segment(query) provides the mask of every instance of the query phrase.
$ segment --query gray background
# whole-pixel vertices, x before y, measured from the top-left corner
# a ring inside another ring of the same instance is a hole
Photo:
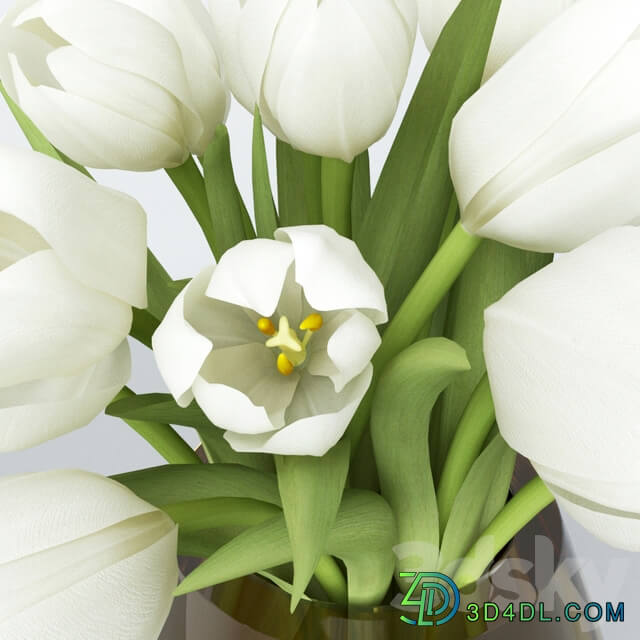
[[[102,415],[87,427],[29,450],[0,455],[0,475],[60,468],[80,468],[108,475],[161,464],[163,460],[147,443],[121,421]],[[210,261],[210,253],[191,214],[164,172],[134,173],[115,171],[93,171],[99,182],[125,192],[137,198],[148,212],[149,245],[174,278],[192,277]],[[636,639],[640,628],[640,590],[636,576],[640,566],[640,556],[613,549],[597,540],[569,518],[565,519],[591,601],[625,601],[625,622],[602,625],[604,640]],[[234,101],[228,121],[237,180],[246,202],[251,204],[250,161],[252,119],[248,113]],[[428,55],[419,37],[409,76],[396,121],[385,138],[372,147],[371,156],[373,179],[377,179],[399,123],[417,82]],[[133,373],[130,386],[139,393],[166,391],[149,351],[132,339]],[[0,144],[23,147],[27,145],[3,102],[0,106]],[[194,445],[198,442],[190,429],[181,429],[183,436]],[[273,162],[274,144],[272,137],[267,135],[268,154]],[[8,0],[0,0],[0,15],[13,3]]]

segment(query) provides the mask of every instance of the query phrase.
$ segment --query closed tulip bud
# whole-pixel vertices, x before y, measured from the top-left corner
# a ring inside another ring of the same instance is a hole
[[[607,231],[519,284],[485,312],[484,350],[499,428],[508,445],[530,459],[559,502],[585,527],[613,546],[640,552],[640,468],[637,461],[640,448],[640,332],[640,289],[637,282],[640,271],[640,228],[622,227]]]
[[[127,382],[130,374],[130,357],[127,338],[132,322],[131,306],[146,307],[146,216],[137,202],[125,195],[99,185],[63,163],[31,151],[0,147],[0,330],[0,452],[30,447],[82,426],[94,418]]]
[[[198,0],[36,0],[21,0],[7,13],[0,25],[0,77],[10,95],[31,118],[55,146],[76,161],[86,166],[144,171],[179,166],[192,154],[202,155],[213,137],[216,126],[226,118],[228,95],[221,80],[218,60],[214,50],[212,25],[207,12]]]
[[[412,52],[417,22],[416,0],[282,0],[210,0],[210,7],[219,43],[226,81],[237,99],[252,113],[258,104],[265,123],[279,138],[308,153],[350,161],[384,134],[392,122],[405,81]]]
[[[485,79],[491,76],[529,40],[577,0],[502,0],[498,17],[485,68]],[[461,0],[418,0],[420,29],[427,48],[432,51],[443,28],[459,4]]]
[[[637,38],[640,21],[640,4],[635,0],[584,0],[571,7],[520,51],[465,104],[455,118],[450,141],[450,166],[466,230],[520,248],[546,252],[567,252],[610,227],[632,223],[640,216],[640,182],[636,176],[640,151],[640,42]]]
[[[169,612],[178,578],[177,557],[177,527],[167,515],[137,497],[127,489],[114,481],[84,471],[53,471],[0,478],[0,509],[3,519],[0,535],[0,637],[4,640],[78,640],[89,638],[128,640],[156,640]]]

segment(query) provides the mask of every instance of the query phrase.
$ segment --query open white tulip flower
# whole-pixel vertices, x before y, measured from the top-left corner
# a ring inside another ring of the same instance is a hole
[[[454,120],[450,141],[450,166],[466,230],[520,248],[546,252],[561,252],[571,250],[609,227],[633,223],[640,217],[640,185],[636,169],[640,156],[640,44],[640,3],[635,0],[583,0],[565,11],[556,21],[535,37],[466,102]]]
[[[198,0],[19,0],[0,22],[0,77],[7,91],[55,146],[79,163],[85,166],[143,171],[180,166],[191,153],[201,155],[213,137],[216,126],[225,120],[229,103],[228,93],[221,80],[219,64],[213,45],[213,28],[206,10]]]
[[[210,0],[210,8],[216,31],[225,80],[240,103],[251,112],[259,105],[264,122],[273,133],[296,148],[312,154],[350,161],[384,135],[394,117],[407,74],[417,27],[417,8],[414,0],[238,0]]]
[[[125,195],[98,185],[69,166],[36,152],[0,147],[0,309],[0,452],[30,447],[87,424],[99,413],[130,378],[130,357],[127,339],[132,320],[131,306],[146,307],[146,215],[137,202]]]
[[[355,244],[324,225],[279,228],[274,240],[258,239],[241,242],[224,254],[217,266],[203,270],[178,297],[153,337],[154,352],[161,373],[179,405],[186,406],[194,399],[213,423],[226,430],[225,438],[236,451],[322,456],[340,440],[372,380],[371,358],[381,343],[376,325],[388,320],[383,287],[372,269],[366,264]]]
[[[485,80],[491,76],[529,40],[577,0],[571,0],[502,0],[502,2],[488,56],[484,76]],[[433,50],[443,28],[461,0],[418,0],[420,29],[427,48]]]
[[[177,555],[177,527],[166,514],[140,499],[116,481],[82,471],[53,471],[0,478],[0,509],[3,519],[0,529],[0,637],[4,640],[79,640],[89,638],[128,640],[156,640],[169,612],[178,578]]]
[[[640,228],[622,227],[607,231],[566,255],[520,284],[485,312],[484,352],[500,431],[510,446],[530,459],[559,501],[585,527],[611,545],[640,552],[640,468],[637,461],[640,448],[640,332],[640,289],[637,282],[640,269]]]

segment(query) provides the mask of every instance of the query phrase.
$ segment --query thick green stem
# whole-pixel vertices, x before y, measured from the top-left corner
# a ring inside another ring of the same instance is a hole
[[[454,579],[458,587],[462,588],[478,580],[494,558],[509,541],[540,512],[553,502],[554,498],[541,479],[537,476],[521,489],[506,505],[491,523],[472,547],[456,573]]]
[[[346,606],[348,599],[348,590],[346,580],[340,567],[333,557],[329,556],[323,556],[320,560],[318,564],[314,575],[332,602]]]
[[[445,462],[438,487],[437,495],[441,532],[443,532],[447,523],[457,495],[463,484],[466,477],[474,462],[481,452],[488,435],[495,421],[495,412],[488,378],[486,373],[476,387],[464,411],[459,423]]]
[[[212,251],[215,245],[213,227],[204,179],[192,156],[181,166],[165,170],[173,182],[189,207],[201,228]]]
[[[374,378],[367,394],[361,403],[351,423],[348,433],[352,443],[351,450],[353,455],[367,425],[377,379],[389,361],[413,343],[436,309],[453,285],[481,243],[481,238],[471,235],[458,223],[442,245],[410,292],[385,332],[379,349],[373,358]]]
[[[195,452],[179,435],[170,425],[161,423],[137,420],[126,420],[122,420],[139,434],[171,464],[198,464],[202,462]],[[114,399],[113,402],[132,397],[136,394],[125,386]]]
[[[346,237],[351,237],[352,226],[351,221],[351,209],[355,163],[346,163],[342,160],[330,158],[322,158],[321,180],[322,188],[322,202],[323,222],[334,229],[340,234]]]

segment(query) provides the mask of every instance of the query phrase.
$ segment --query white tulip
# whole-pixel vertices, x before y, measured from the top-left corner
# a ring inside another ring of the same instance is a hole
[[[454,121],[450,142],[450,166],[467,231],[521,248],[546,252],[571,250],[609,227],[633,223],[640,217],[640,181],[636,177],[640,151],[640,44],[640,3],[635,0],[584,0],[576,4],[524,47],[463,106]]]
[[[225,120],[229,102],[228,94],[221,80],[218,59],[213,47],[213,31],[210,19],[200,0],[19,0],[0,23],[0,77],[8,92],[57,148],[85,166],[143,171],[179,166],[192,154],[202,155],[213,136],[215,127]]]
[[[530,459],[539,473],[569,512],[589,530],[614,546],[640,551],[640,412],[640,289],[637,282],[640,271],[640,228],[620,227],[606,232],[566,255],[515,287],[503,299],[486,310],[484,344],[486,362],[501,433],[511,447]]]
[[[301,455],[323,456],[342,436],[370,384],[372,376],[371,358],[381,343],[376,325],[387,320],[383,287],[372,269],[366,264],[354,243],[327,227],[320,225],[278,229],[275,240],[259,239],[242,242],[224,254],[218,265],[200,272],[176,300],[152,339],[156,360],[169,389],[181,406],[187,406],[194,398],[212,422],[226,431],[225,437],[235,450]]]
[[[303,151],[321,156],[340,158],[348,162],[385,134],[393,119],[406,78],[417,27],[417,10],[414,0],[321,0],[210,0],[210,8],[218,38],[225,79],[238,101],[252,113],[258,104],[265,123],[277,136]]]
[[[4,640],[80,640],[88,638],[127,640],[153,640],[158,637],[169,611],[178,578],[177,557],[177,527],[167,515],[140,499],[117,482],[84,471],[54,471],[0,478],[0,509],[3,519],[0,531],[0,637]]]
[[[130,357],[127,339],[132,320],[131,305],[146,307],[146,216],[138,204],[128,196],[103,187],[60,162],[31,151],[0,147],[0,334],[0,452],[30,447],[89,423],[127,382],[130,374]]]
[[[484,73],[485,80],[492,75],[528,41],[577,0],[503,0],[500,9]],[[461,0],[418,0],[420,29],[427,48],[433,50],[443,28],[459,4]]]

